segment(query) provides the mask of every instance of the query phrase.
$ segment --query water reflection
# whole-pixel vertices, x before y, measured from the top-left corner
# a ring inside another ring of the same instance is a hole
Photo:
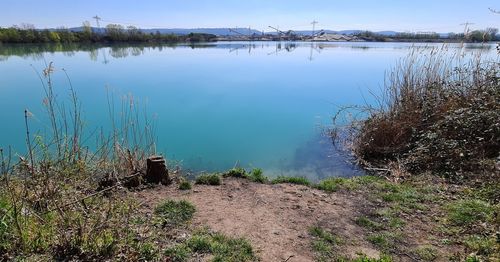
[[[100,61],[106,64],[109,63],[108,56],[118,59],[133,56],[140,56],[150,51],[157,50],[161,52],[165,49],[185,48],[198,49],[212,48],[223,49],[228,49],[229,53],[237,55],[243,53],[251,55],[254,50],[261,49],[269,49],[274,47],[274,51],[266,53],[269,55],[278,55],[282,53],[290,53],[295,51],[299,47],[310,48],[309,60],[314,60],[314,55],[319,55],[323,50],[330,49],[351,49],[368,51],[369,49],[382,48],[402,49],[421,48],[433,48],[443,46],[443,44],[409,43],[376,43],[354,42],[245,42],[219,42],[217,43],[175,44],[163,44],[165,45],[143,43],[141,44],[115,44],[111,45],[97,44],[74,43],[62,44],[0,44],[0,61],[5,61],[10,57],[14,56],[36,60],[44,60],[44,54],[62,53],[65,56],[70,57],[74,56],[77,52],[87,52],[92,61]],[[444,44],[451,48],[463,48],[466,50],[478,50],[489,51],[493,49],[495,45],[489,44],[484,44],[468,43],[466,44]]]

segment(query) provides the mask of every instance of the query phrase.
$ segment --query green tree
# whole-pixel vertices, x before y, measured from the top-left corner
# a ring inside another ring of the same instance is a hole
[[[51,32],[49,32],[49,39],[51,42],[58,43],[62,40],[61,39],[58,33],[53,31]]]
[[[125,37],[124,28],[122,25],[114,24],[110,24],[106,26],[106,34],[107,38],[111,41],[121,41],[126,40]]]

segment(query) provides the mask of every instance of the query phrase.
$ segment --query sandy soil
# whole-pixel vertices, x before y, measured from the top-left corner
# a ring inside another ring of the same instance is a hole
[[[193,190],[181,191],[174,187],[162,187],[135,193],[143,204],[145,212],[151,212],[158,203],[166,199],[185,199],[191,201],[197,208],[192,226],[199,227],[207,226],[216,231],[235,237],[244,237],[250,240],[258,255],[263,261],[283,261],[296,262],[314,261],[314,255],[311,248],[311,237],[308,231],[311,226],[320,226],[333,232],[346,242],[341,246],[345,256],[354,256],[360,252],[372,257],[378,257],[379,253],[373,246],[364,239],[364,231],[355,222],[355,218],[359,215],[357,210],[363,210],[361,203],[365,202],[361,196],[343,193],[327,194],[321,191],[303,186],[286,184],[272,185],[265,185],[253,183],[243,179],[227,178],[221,186],[194,186]]]

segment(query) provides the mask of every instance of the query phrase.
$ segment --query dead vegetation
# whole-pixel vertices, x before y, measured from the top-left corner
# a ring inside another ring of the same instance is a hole
[[[498,57],[487,57],[479,53],[473,54],[458,52],[453,54],[445,46],[428,51],[416,48],[387,75],[386,83],[378,100],[379,105],[344,109],[358,115],[357,119],[351,119],[349,127],[339,127],[331,133],[337,138],[346,142],[363,165],[374,171],[382,171],[395,170],[394,165],[401,171],[416,174],[428,171],[445,176],[457,182],[468,175],[475,174],[486,180],[498,179],[498,160],[500,148],[500,75]],[[338,133],[349,133],[342,137]]]

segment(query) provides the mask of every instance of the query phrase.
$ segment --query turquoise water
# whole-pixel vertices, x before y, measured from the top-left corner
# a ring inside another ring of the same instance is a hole
[[[26,45],[0,46],[0,147],[12,146],[17,153],[25,151],[24,128],[24,109],[28,108],[34,115],[32,127],[42,134],[48,125],[43,115],[43,89],[35,71],[41,71],[49,61],[55,63],[54,86],[59,98],[68,98],[69,84],[61,68],[66,70],[83,106],[87,131],[109,126],[107,89],[118,95],[132,94],[140,101],[147,101],[147,112],[156,121],[157,149],[170,159],[180,161],[185,169],[197,172],[225,170],[237,164],[245,168],[262,167],[268,176],[285,175],[307,176],[313,179],[335,175],[348,176],[362,173],[348,163],[349,159],[334,149],[329,140],[321,134],[331,123],[331,117],[341,105],[375,103],[370,92],[377,94],[384,81],[384,73],[413,48],[415,44],[399,43],[278,43],[273,42],[241,43],[232,42],[208,44],[152,47],[140,46],[32,46]],[[493,45],[487,45],[481,47],[495,53]],[[450,50],[459,46],[451,45]]]

